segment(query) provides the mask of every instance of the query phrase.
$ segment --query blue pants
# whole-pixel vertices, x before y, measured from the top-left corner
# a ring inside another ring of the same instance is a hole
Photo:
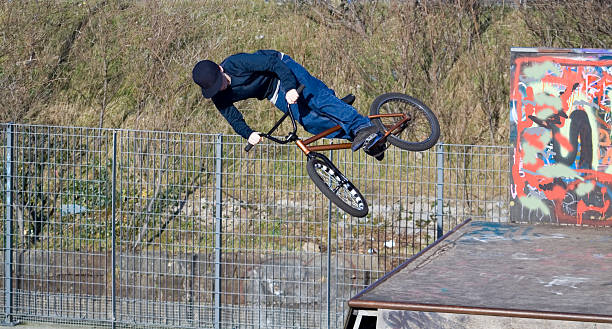
[[[282,54],[282,60],[290,69],[294,74],[300,83],[304,85],[305,87],[297,103],[291,106],[291,110],[294,117],[310,134],[317,134],[335,126],[340,125],[342,129],[326,137],[330,138],[339,138],[352,140],[357,130],[372,125],[370,119],[358,113],[356,109],[337,98],[334,91],[328,87],[321,81],[313,76],[303,67],[286,54]],[[285,113],[289,104],[286,102],[284,89],[281,83],[274,105]]]

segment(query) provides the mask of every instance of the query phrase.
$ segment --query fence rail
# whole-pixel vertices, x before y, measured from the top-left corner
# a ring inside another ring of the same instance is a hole
[[[349,298],[468,217],[493,221],[508,221],[510,147],[441,144],[428,151],[416,153],[390,148],[381,163],[361,154],[344,150],[327,153],[337,166],[360,189],[370,204],[371,212],[366,218],[351,218],[329,202],[311,183],[304,168],[305,157],[293,146],[263,143],[247,154],[242,151],[243,141],[239,136],[7,124],[0,126],[4,147],[1,157],[4,207],[0,207],[3,217],[4,268],[0,285],[5,323],[23,319],[76,323],[96,323],[114,327],[137,325],[190,328],[334,328],[342,326]]]

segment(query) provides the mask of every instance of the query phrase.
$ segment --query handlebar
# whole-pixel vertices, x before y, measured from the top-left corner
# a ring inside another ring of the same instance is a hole
[[[297,131],[297,127],[290,108],[291,104],[288,104],[288,109],[287,111],[268,133],[259,134],[261,136],[270,139],[278,143],[285,144],[297,138],[296,131]],[[288,116],[292,119],[293,131],[286,136],[284,140],[277,139],[271,135],[280,125],[286,118]],[[302,83],[296,89],[298,95],[302,95],[302,93],[305,87]],[[253,148],[254,144],[251,144],[247,142],[247,144],[244,148],[245,152],[249,152]]]

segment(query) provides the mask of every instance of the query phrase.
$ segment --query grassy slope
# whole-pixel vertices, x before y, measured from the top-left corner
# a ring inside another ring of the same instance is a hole
[[[191,68],[197,60],[208,58],[218,61],[235,52],[272,48],[288,53],[341,94],[352,92],[358,96],[357,107],[365,115],[373,98],[382,92],[402,91],[420,98],[438,114],[442,124],[444,141],[455,143],[506,143],[508,131],[508,92],[509,50],[510,46],[588,47],[611,48],[612,44],[609,21],[611,6],[598,1],[523,9],[469,6],[465,4],[417,7],[409,3],[373,4],[334,10],[321,6],[302,7],[265,1],[221,0],[164,2],[115,1],[5,2],[0,5],[1,44],[0,49],[0,113],[2,121],[34,122],[50,124],[206,132],[232,132],[210,102],[203,99],[190,77]],[[238,105],[254,128],[265,129],[278,113],[268,102],[248,101]]]

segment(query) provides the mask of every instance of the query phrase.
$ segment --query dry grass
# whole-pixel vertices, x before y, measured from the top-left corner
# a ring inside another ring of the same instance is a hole
[[[605,1],[560,1],[552,3],[531,3],[533,7],[485,6],[470,0],[441,4],[433,2],[417,5],[412,2],[365,2],[332,6],[322,2],[299,6],[292,2],[228,0],[165,1],[111,1],[5,2],[0,5],[0,119],[5,121],[201,132],[231,132],[208,100],[204,100],[190,78],[191,68],[197,60],[208,58],[218,61],[235,52],[272,48],[288,53],[342,94],[351,92],[357,95],[357,107],[364,115],[374,97],[382,92],[403,91],[421,99],[437,113],[441,121],[444,141],[454,143],[505,143],[508,136],[508,94],[509,48],[513,46],[534,47],[612,47],[612,37],[610,23],[611,5]],[[240,105],[248,122],[264,130],[278,113],[268,102],[247,101]]]

